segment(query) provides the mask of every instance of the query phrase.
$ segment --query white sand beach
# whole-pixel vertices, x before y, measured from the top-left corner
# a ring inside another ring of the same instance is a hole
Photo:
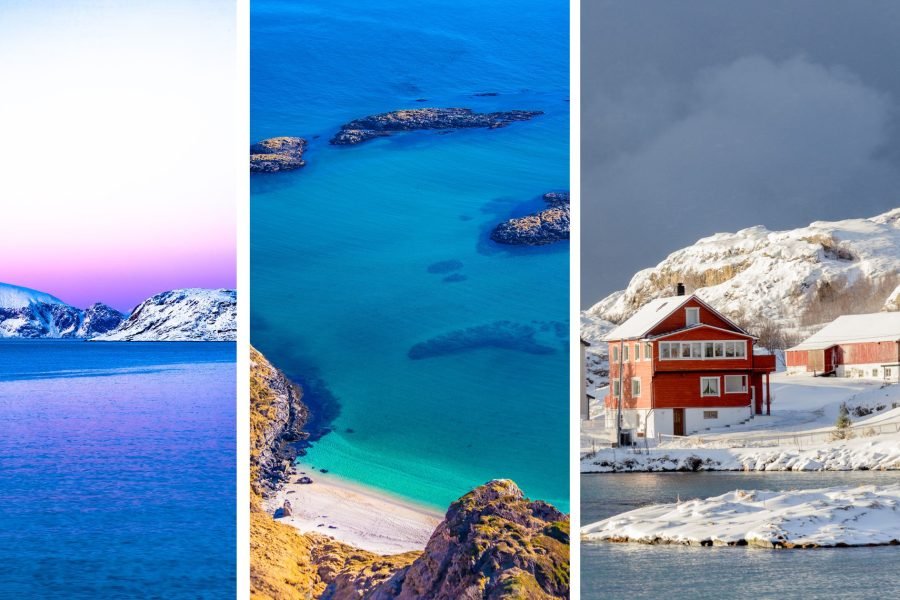
[[[380,554],[393,554],[423,549],[434,530],[443,517],[440,512],[328,474],[309,472],[313,484],[289,483],[273,498],[266,501],[266,509],[271,514],[283,506],[285,499],[291,502],[292,516],[277,519],[304,532],[314,532],[330,536],[337,540],[359,548]]]

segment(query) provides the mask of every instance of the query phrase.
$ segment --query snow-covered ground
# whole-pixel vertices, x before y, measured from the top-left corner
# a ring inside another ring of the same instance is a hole
[[[772,416],[757,416],[744,425],[704,432],[700,435],[649,441],[639,454],[627,449],[602,448],[588,453],[590,442],[603,439],[602,425],[595,422],[589,425],[590,436],[582,436],[581,472],[704,470],[821,470],[900,469],[900,385],[854,379],[813,377],[780,373],[772,378],[773,397]],[[841,440],[836,433],[835,423],[841,404],[846,404],[850,411],[851,425]]]
[[[582,536],[584,540],[664,544],[717,545],[747,545],[774,548],[797,548],[869,545],[894,545],[900,543],[900,484],[883,486],[840,487],[797,491],[734,491],[716,497],[644,507],[582,527]]]

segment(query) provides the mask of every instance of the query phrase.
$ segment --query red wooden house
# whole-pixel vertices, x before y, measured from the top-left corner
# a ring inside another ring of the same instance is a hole
[[[679,295],[651,301],[606,336],[610,354],[610,390],[604,401],[608,426],[615,427],[618,416],[623,430],[630,430],[637,436],[655,437],[659,434],[683,435],[746,421],[755,414],[770,413],[769,376],[775,369],[775,356],[754,354],[755,338],[696,296]]]
[[[861,377],[896,382],[900,373],[900,313],[892,312],[841,316],[798,345],[785,351],[788,373],[810,373],[814,375],[833,375],[845,377]]]

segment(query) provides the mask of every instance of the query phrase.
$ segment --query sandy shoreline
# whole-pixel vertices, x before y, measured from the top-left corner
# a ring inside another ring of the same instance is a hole
[[[438,511],[346,480],[333,475],[311,471],[307,473],[313,480],[312,484],[289,483],[273,497],[265,502],[265,509],[271,514],[281,507],[286,499],[290,501],[293,513],[291,517],[279,518],[279,522],[289,524],[304,532],[316,532],[362,549],[381,554],[392,554],[423,549],[434,530],[443,517]]]

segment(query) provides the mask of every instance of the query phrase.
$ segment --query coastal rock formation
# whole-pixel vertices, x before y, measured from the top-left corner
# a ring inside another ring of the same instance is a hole
[[[296,528],[277,522],[262,509],[262,495],[270,488],[273,476],[290,455],[282,454],[285,444],[295,439],[309,414],[301,402],[301,390],[292,384],[255,349],[251,349],[251,463],[250,566],[251,596],[256,599],[319,598],[333,600],[372,600],[433,598],[437,600],[476,599],[543,599],[568,598],[569,589],[569,518],[547,503],[527,500],[517,486],[509,480],[495,480],[477,488],[452,504],[424,550],[383,557],[314,533],[300,533]]]
[[[542,197],[549,207],[537,213],[512,219],[498,225],[491,234],[491,239],[496,242],[504,244],[533,246],[550,244],[569,239],[570,219],[569,192],[549,192]]]
[[[552,347],[542,344],[535,339],[538,330],[529,325],[507,321],[498,321],[491,323],[458,330],[432,338],[424,342],[418,343],[411,347],[408,353],[409,358],[415,360],[463,352],[490,347],[523,352],[533,354],[550,354],[555,351]]]
[[[421,556],[386,580],[370,589],[354,589],[356,595],[345,593],[324,596],[340,600],[362,597],[373,600],[412,600],[422,598],[437,600],[523,598],[541,599],[567,598],[569,593],[569,517],[545,502],[528,500],[511,480],[495,480],[477,488],[450,505],[444,521],[437,527]],[[346,573],[338,576],[332,587],[335,591],[348,588],[347,582],[355,580],[356,574]]]
[[[52,295],[23,287],[0,283],[0,337],[33,338],[89,338],[109,331],[117,326],[124,320],[125,316],[108,306],[98,303],[83,311],[67,304]]]
[[[504,127],[515,121],[526,121],[544,113],[540,111],[528,111],[520,110],[486,113],[478,113],[466,108],[420,108],[394,111],[357,119],[341,126],[340,130],[329,142],[335,145],[355,145],[374,138],[387,136],[397,132],[421,130],[447,130],[467,128],[485,128],[494,129]]]
[[[250,146],[250,173],[272,173],[298,169],[306,165],[302,157],[307,145],[306,139],[297,137],[276,137],[263,140]]]
[[[112,341],[234,341],[236,337],[236,291],[223,289],[215,290],[195,288],[187,288],[157,294],[137,306],[128,318],[113,331],[94,337],[93,340]]]
[[[276,490],[288,477],[297,453],[292,444],[307,437],[302,430],[309,417],[308,408],[302,403],[302,390],[268,362],[263,355],[251,347],[250,361],[251,417],[250,424],[251,484],[258,495],[265,496]]]

